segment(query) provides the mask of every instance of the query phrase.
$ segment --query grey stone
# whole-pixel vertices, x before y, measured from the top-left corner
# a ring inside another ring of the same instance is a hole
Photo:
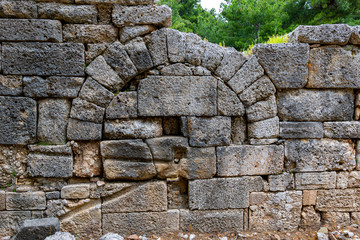
[[[145,35],[151,32],[157,30],[155,29],[157,28],[152,25],[140,25],[136,26],[127,26],[123,27],[120,31],[120,41],[123,43],[125,43],[134,38]]]
[[[48,154],[49,155],[61,155],[72,156],[72,151],[71,147],[67,144],[68,145],[44,145],[38,144],[40,145],[29,145],[27,146],[28,148],[31,152]]]
[[[9,210],[44,210],[46,207],[46,202],[45,193],[43,192],[25,192],[21,193],[13,192],[7,192],[6,195],[6,209]]]
[[[210,71],[205,68],[201,66],[195,66],[197,67],[192,67],[192,71],[194,76],[210,76],[212,75]]]
[[[305,190],[320,189],[334,189],[336,186],[336,172],[316,172],[312,173],[296,173],[295,176],[295,183],[296,189],[302,190],[307,189]]]
[[[99,239],[100,240],[123,240],[125,239],[121,236],[117,234],[113,233],[108,233],[106,234]]]
[[[352,120],[354,109],[354,96],[352,90],[314,90],[300,89],[298,90],[292,90],[282,91],[277,93],[278,115],[280,120],[293,121],[348,121]]]
[[[234,144],[242,144],[246,140],[247,134],[247,128],[246,121],[244,117],[237,117],[231,119],[231,143]]]
[[[72,77],[52,76],[47,78],[43,78],[35,76],[30,77],[24,77],[23,79],[24,87],[23,91],[25,96],[38,98],[39,97],[56,97],[73,98],[77,97],[77,96],[84,81],[84,78],[78,77]]]
[[[133,62],[132,62],[125,49],[125,46],[123,45],[119,42],[115,42],[107,48],[103,55],[106,61],[119,75],[122,79],[127,80],[137,75],[137,70]]]
[[[1,236],[15,235],[19,229],[20,227],[26,219],[31,219],[31,211],[1,211],[0,214],[0,231],[2,235]]]
[[[86,101],[79,98],[73,99],[70,115],[71,118],[80,120],[98,123],[102,123],[105,111],[105,109],[94,104]]]
[[[160,70],[161,74],[165,76],[192,76],[193,74],[192,69],[184,64],[180,63],[176,63],[165,67]]]
[[[24,144],[31,143],[35,141],[36,133],[37,111],[36,107],[36,103],[33,99],[21,97],[4,97],[0,96],[0,103],[1,101],[0,110],[0,144]]]
[[[167,38],[166,34],[167,28],[164,28],[153,32],[145,37],[144,40],[146,44],[152,58],[153,65],[156,66],[163,64],[167,61],[168,57],[167,58],[168,53],[167,46]],[[137,26],[140,27],[142,26]],[[120,38],[121,40],[121,35]]]
[[[250,106],[246,108],[246,114],[248,122],[254,122],[263,120],[271,118],[274,118],[277,114],[277,108],[276,99],[274,95],[272,95],[265,100],[257,102]]]
[[[280,122],[280,137],[285,138],[322,138],[324,137],[324,133],[323,124],[320,122]]]
[[[118,33],[118,29],[110,25],[94,25],[74,24],[66,24],[63,28],[64,41],[68,42],[89,43],[97,43],[112,42],[117,40]]]
[[[0,211],[5,210],[6,208],[5,201],[6,197],[5,199],[6,194],[5,196],[5,191],[0,190]]]
[[[162,118],[149,118],[147,119],[127,119],[109,120],[105,121],[104,132],[104,137],[108,139],[116,139],[137,138],[150,138],[157,137],[161,136],[163,132],[162,125]]]
[[[136,118],[137,116],[137,92],[133,91],[135,92],[120,92],[112,101],[106,109],[106,117],[107,119],[128,118]]]
[[[57,232],[53,235],[49,236],[44,239],[46,240],[76,240],[74,236],[71,234],[67,232]]]
[[[234,75],[246,61],[246,59],[243,55],[243,54],[237,51],[236,49],[232,48],[227,48],[225,51],[224,57],[222,59],[220,64],[217,68],[215,72],[215,74],[221,78],[225,81],[227,81],[231,79]]]
[[[353,26],[352,28],[352,32],[349,43],[359,45],[360,43],[360,27],[358,26]]]
[[[279,175],[270,175],[268,179],[269,183],[270,191],[283,191],[290,190],[294,189],[294,179],[293,174],[287,173],[283,173]]]
[[[351,188],[356,188],[360,187],[360,172],[358,171],[352,171],[348,176],[348,187]]]
[[[139,233],[148,235],[151,234],[160,234],[164,233],[175,232],[179,230],[179,210],[169,210],[165,212],[126,213],[119,213],[103,214],[103,232],[115,232],[121,235],[127,236],[131,234]]]
[[[353,216],[358,213],[337,212],[333,211],[335,212],[322,212],[321,214],[322,222],[325,224],[333,225],[335,224],[336,226],[343,227],[350,226],[350,213],[351,215],[351,220],[353,220]]]
[[[279,120],[278,116],[273,118],[269,119],[251,123],[248,124],[248,137],[251,138],[261,139],[268,138],[268,139],[277,138],[279,135],[280,130],[279,125]]]
[[[75,3],[78,4],[96,4],[101,3],[108,4],[112,4],[131,5],[149,5],[154,4],[154,0],[75,0]]]
[[[193,33],[187,33],[185,37],[185,61],[193,65],[198,66],[201,64],[203,55],[205,50],[205,42],[197,35]]]
[[[101,140],[102,134],[102,124],[98,124],[90,122],[85,122],[74,119],[69,119],[69,123],[67,129],[67,139],[70,140]]]
[[[254,53],[258,58],[260,63],[264,68],[266,72],[277,88],[300,88],[304,87],[307,81],[308,74],[308,70],[309,54],[310,49],[308,44],[296,43],[289,44],[288,42],[284,44],[259,44],[254,47]]]
[[[146,144],[150,147],[153,158],[158,161],[163,161],[170,162],[175,160],[179,160],[186,156],[187,150],[189,146],[187,138],[182,137],[178,136],[171,136],[167,137],[164,137],[148,139],[146,140]]]
[[[262,146],[236,145],[232,145],[227,147],[217,147],[217,175],[224,177],[234,176],[253,175],[262,175],[279,174],[283,170],[284,156],[284,150],[283,146],[276,146],[272,145]]]
[[[244,212],[243,208],[238,210],[234,210],[212,211],[198,211],[180,210],[180,230],[186,232],[191,229],[197,232],[212,233],[238,232],[244,230],[243,226],[244,224]]]
[[[167,45],[169,61],[172,63],[183,62],[185,62],[185,33],[172,29],[168,29],[167,32]]]
[[[324,122],[324,127],[325,137],[332,138],[360,138],[360,122],[354,121],[351,121],[347,122]]]
[[[224,56],[225,52],[225,48],[222,47],[217,44],[212,43],[208,42],[205,42],[205,49],[206,47],[202,61],[202,66],[208,69],[212,72],[216,72],[215,71],[220,64]]]
[[[356,166],[355,157],[355,152],[354,145],[351,141],[347,140],[317,139],[311,139],[295,140],[285,140],[285,154],[286,160],[285,165],[287,169],[291,169],[295,172],[310,172],[342,170],[352,170]]]
[[[37,130],[38,140],[42,142],[49,142],[55,144],[62,144],[66,143],[66,129],[70,112],[71,105],[69,100],[65,99],[43,99],[39,101],[39,113],[38,126]]]
[[[216,115],[217,109],[216,99],[217,97],[217,80],[213,77],[191,77],[165,76],[161,77],[155,76],[148,76],[147,78],[141,80],[138,92],[138,111],[140,116],[182,116],[186,115],[205,116],[211,116]]]
[[[221,81],[218,81],[218,113],[219,115],[230,116],[243,116],[245,113],[245,109],[242,103],[236,94],[227,86]]]
[[[135,66],[138,70],[140,73],[145,71],[148,70],[153,67],[152,59],[148,50],[142,38],[138,37],[125,45],[125,48],[128,54]]]
[[[266,145],[277,144],[279,143],[279,139],[275,138],[270,138],[272,139],[248,139],[249,144],[252,145]]]
[[[338,172],[336,178],[336,188],[344,189],[348,187],[349,173],[350,172]]]
[[[114,94],[98,83],[93,79],[89,77],[85,82],[82,87],[80,91],[79,96],[81,98],[97,105],[101,107],[106,108],[109,104],[113,98]]]
[[[40,75],[84,76],[84,48],[83,44],[71,43],[38,43],[32,42],[26,43],[20,42],[22,43],[2,43],[2,50],[3,58],[8,59],[2,62],[2,65],[4,74]]]
[[[152,162],[138,162],[134,161],[118,160],[107,159],[103,162],[104,174],[106,179],[113,180],[123,179],[126,180],[147,180],[153,178],[156,174],[156,168]]]
[[[71,23],[97,23],[97,10],[95,6],[89,5],[73,5],[57,3],[42,3],[38,7],[39,18],[43,18],[63,20],[63,21]]]
[[[39,219],[25,220],[19,231],[14,238],[14,240],[28,240],[26,239],[42,240],[47,237],[59,231],[60,231],[60,223],[58,219],[56,218],[41,218],[43,219]]]
[[[148,145],[144,143],[140,138],[135,140],[126,140],[106,141],[102,141],[100,145],[101,150],[101,154],[104,159],[116,159],[123,160],[152,161],[152,154]]]
[[[321,224],[321,217],[319,212],[316,212],[313,206],[304,206],[302,210],[301,217],[300,228],[306,230],[312,229],[313,230],[317,230],[320,228]]]
[[[59,199],[60,197],[60,192],[58,191],[54,191],[52,192],[48,192],[44,193],[46,194],[46,199],[49,200]]]
[[[262,178],[260,177],[243,177],[239,178],[222,178],[199,180],[194,180],[189,182],[189,204],[190,210],[231,209],[245,208],[249,206],[249,193],[255,191],[262,191],[263,187]]]
[[[36,18],[38,17],[37,6],[34,1],[30,0],[19,1],[9,0],[2,0],[0,3],[0,17],[3,18]]]
[[[259,65],[258,60],[253,54],[248,60],[240,69],[228,82],[229,86],[238,94],[245,90],[247,88],[263,75],[264,75],[264,70],[260,64]]]
[[[108,43],[97,43],[93,44],[87,44],[87,51],[85,51],[85,62],[86,64],[90,64],[94,59],[103,53],[107,49],[110,44]]]
[[[319,26],[308,26],[302,25],[296,28],[290,35],[290,42],[300,42],[311,43],[328,44],[343,45],[347,44],[350,38],[352,31],[351,27],[345,24],[323,24]]]
[[[309,80],[306,86],[308,88],[359,88],[360,84],[360,72],[359,74],[360,66],[359,60],[360,58],[360,48],[353,46],[348,46],[344,47],[336,46],[325,46],[311,49],[310,53],[309,76]]]
[[[241,101],[247,106],[249,106],[253,104],[258,101],[263,100],[269,97],[274,94],[275,94],[276,90],[275,86],[267,76],[263,76],[252,84],[239,95]]]
[[[72,184],[70,185],[64,186],[61,190],[61,198],[66,199],[84,199],[89,198],[90,194],[90,184]]]
[[[356,212],[360,211],[360,189],[346,189],[342,190],[338,189],[332,189],[330,190],[318,190],[317,193],[316,210],[324,212],[334,212],[332,211],[341,212]]]
[[[13,75],[0,75],[0,95],[5,96],[14,96],[21,95],[23,85],[22,76]]]
[[[53,20],[23,19],[0,19],[0,41],[43,41],[58,42],[62,42],[62,26],[60,21]]]
[[[129,6],[115,5],[113,10],[112,17],[113,23],[118,27],[122,27],[126,25],[141,25],[152,24],[159,27],[171,27],[171,10],[168,6],[164,5],[158,6]]]

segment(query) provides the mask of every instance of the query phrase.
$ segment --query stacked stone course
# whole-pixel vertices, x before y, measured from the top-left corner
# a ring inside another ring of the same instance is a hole
[[[238,51],[201,40],[197,35],[171,30],[171,11],[168,7],[155,5],[153,0],[17,0],[0,0],[0,40],[1,44],[0,85],[0,221],[0,237],[14,234],[26,219],[59,217],[62,231],[81,235],[83,239],[97,238],[109,232],[127,235],[134,233],[157,234],[179,231],[218,232],[288,230],[317,227],[327,223],[360,223],[360,166],[358,162],[360,131],[360,103],[359,28],[343,25],[300,26],[290,36],[291,43],[270,45],[262,44],[254,46],[254,55],[246,57]]]

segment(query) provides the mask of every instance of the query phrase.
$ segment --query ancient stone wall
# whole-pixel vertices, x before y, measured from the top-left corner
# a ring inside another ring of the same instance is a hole
[[[110,231],[124,235],[133,233],[146,234],[193,230],[203,232],[294,230],[301,228],[316,228],[325,223],[351,224],[360,221],[360,170],[358,140],[360,136],[360,70],[360,28],[343,25],[301,26],[291,34],[291,44],[255,45],[254,55],[246,57],[240,52],[201,40],[197,35],[169,29],[172,11],[167,7],[154,5],[153,0],[25,0],[0,0],[0,40],[1,44],[0,109],[0,237],[15,234],[20,224],[27,218],[59,217],[62,230],[78,235],[83,239],[97,238]]]

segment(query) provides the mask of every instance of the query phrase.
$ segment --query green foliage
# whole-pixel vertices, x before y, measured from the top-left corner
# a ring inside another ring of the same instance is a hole
[[[288,43],[289,41],[288,35],[286,34],[284,35],[274,35],[269,38],[265,43],[268,44],[284,43]],[[255,44],[253,42],[243,53],[246,55],[252,55],[252,51]]]

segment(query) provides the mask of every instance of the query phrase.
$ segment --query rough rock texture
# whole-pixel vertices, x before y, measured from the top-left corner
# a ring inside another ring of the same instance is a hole
[[[243,55],[243,54],[237,51],[233,48],[226,48],[225,51],[224,56],[221,61],[215,72],[215,74],[225,81],[226,81],[230,80],[243,64],[245,63],[246,59]]]
[[[238,117],[236,118],[232,118],[231,123],[231,143],[234,144],[243,144],[246,139],[246,132],[247,128],[246,121],[244,117]]]
[[[129,118],[133,118],[137,117],[137,92],[120,92],[112,101],[109,105],[106,110],[106,118],[108,119]]]
[[[101,140],[102,134],[102,124],[96,124],[96,123],[80,121],[75,119],[69,119],[69,123],[67,129],[67,139],[72,140]]]
[[[45,193],[43,192],[27,192],[21,193],[13,192],[9,192],[7,193],[6,194],[6,210],[45,210],[46,206],[46,202]]]
[[[214,72],[221,62],[225,53],[225,48],[222,47],[217,44],[206,42],[205,44],[206,49],[205,49],[202,61],[202,66],[203,66],[213,72]]]
[[[74,236],[71,234],[67,232],[57,232],[53,235],[49,236],[44,239],[46,240],[76,240]]]
[[[218,81],[218,113],[219,115],[228,116],[242,116],[245,114],[245,110],[243,105],[237,95],[228,87],[221,81]]]
[[[82,199],[89,198],[90,194],[90,185],[88,184],[71,184],[73,185],[68,185],[63,187],[61,191],[61,198],[66,199]]]
[[[96,81],[90,77],[88,78],[87,78],[80,91],[79,96],[81,98],[95,104],[104,108],[106,108],[112,99],[114,95],[114,94],[101,85]]]
[[[270,175],[268,179],[269,183],[269,190],[272,191],[280,191],[293,190],[294,188],[294,179],[293,174],[287,173],[282,173],[279,175]]]
[[[136,38],[125,45],[125,48],[135,66],[140,73],[145,71],[148,70],[153,67],[153,65],[151,57],[149,52],[142,38]]]
[[[6,0],[4,0],[0,2],[0,17],[5,18],[7,17],[12,18],[27,18],[25,19],[32,18],[37,18],[38,16],[37,7],[34,3],[33,1],[27,1],[29,0],[24,1],[20,0],[21,1]]]
[[[1,211],[0,214],[0,228],[1,236],[15,235],[18,230],[25,220],[31,218],[31,211]]]
[[[113,233],[107,233],[107,234],[103,236],[98,240],[123,240],[125,239],[121,236],[117,234]]]
[[[321,218],[320,213],[316,212],[313,206],[307,206],[305,207],[304,207],[301,213],[301,218],[300,227],[303,229],[307,230],[311,229],[314,230],[318,230],[321,224]]]
[[[166,31],[170,31],[173,29],[161,29],[154,32],[153,32],[145,37],[144,40],[146,44],[152,58],[153,65],[156,66],[163,64],[168,60],[168,51],[167,46],[168,42],[167,40]],[[120,38],[121,40],[121,36],[120,34]],[[126,29],[126,27],[123,28]]]
[[[25,220],[19,231],[14,238],[14,240],[25,240],[27,239],[42,240],[47,237],[59,231],[60,231],[60,223],[58,219],[56,218],[45,218],[41,219]]]
[[[324,224],[334,225],[342,227],[349,226],[350,224],[350,214],[346,212],[322,212],[321,216]]]
[[[322,123],[314,122],[280,122],[280,137],[285,138],[323,138],[324,136],[324,132],[323,125]]]
[[[246,114],[248,122],[254,122],[263,120],[271,118],[274,118],[277,114],[277,110],[276,97],[272,94],[270,97],[262,101],[257,102],[250,106],[246,109]]]
[[[88,25],[70,24],[65,25],[63,30],[64,40],[68,42],[91,43],[97,43],[112,42],[117,39],[118,32],[117,28],[116,28],[111,25]]]
[[[265,139],[270,139],[278,137],[280,129],[279,128],[279,120],[278,116],[273,118],[256,122],[248,124],[248,138]]]
[[[192,69],[188,66],[182,63],[177,63],[165,67],[161,69],[161,75],[166,76],[190,76],[193,74]]]
[[[123,43],[125,43],[134,38],[145,35],[151,32],[156,30],[156,28],[152,25],[138,25],[136,26],[127,26],[123,27],[120,31],[120,41]]]
[[[335,211],[340,212],[344,212],[359,211],[360,209],[359,193],[359,189],[346,189],[342,190],[336,189],[330,190],[320,190],[317,192],[316,209],[320,211],[328,212]]]
[[[360,44],[360,28],[359,26],[356,26],[352,27],[352,34],[349,42],[352,44]]]
[[[296,189],[302,190],[305,189],[334,189],[336,186],[336,172],[321,172],[319,173],[316,172],[312,173],[296,173],[295,176],[295,183]]]
[[[7,96],[14,96],[21,95],[22,91],[22,82],[23,84],[22,78],[21,76],[13,75],[0,75],[0,95]]]
[[[74,142],[72,145],[72,149],[74,154],[74,158],[73,171],[74,175],[78,177],[92,177],[101,175],[102,169],[102,163],[100,155],[100,147],[99,142]]]
[[[0,194],[0,211],[4,210],[6,209],[5,200],[5,191],[2,191],[1,189]]]
[[[360,126],[359,122],[355,121],[350,121],[352,122],[326,122],[324,123],[324,127],[325,137],[332,138],[360,138]]]
[[[105,111],[105,109],[94,104],[81,99],[82,98],[77,98],[72,101],[72,105],[70,115],[71,118],[76,119],[83,121],[95,122],[96,123],[101,123],[103,122],[103,118]]]
[[[57,19],[62,20],[66,22],[73,23],[97,23],[97,10],[95,6],[89,5],[71,5],[56,3],[48,3],[39,5],[38,10],[40,18]]]
[[[314,205],[316,204],[317,192],[316,190],[304,190],[303,193],[303,205],[306,206],[310,205]]]
[[[263,100],[269,97],[274,94],[275,94],[276,90],[275,86],[267,76],[264,76],[259,79],[246,89],[239,95],[241,101],[247,106],[251,105],[258,101]]]

